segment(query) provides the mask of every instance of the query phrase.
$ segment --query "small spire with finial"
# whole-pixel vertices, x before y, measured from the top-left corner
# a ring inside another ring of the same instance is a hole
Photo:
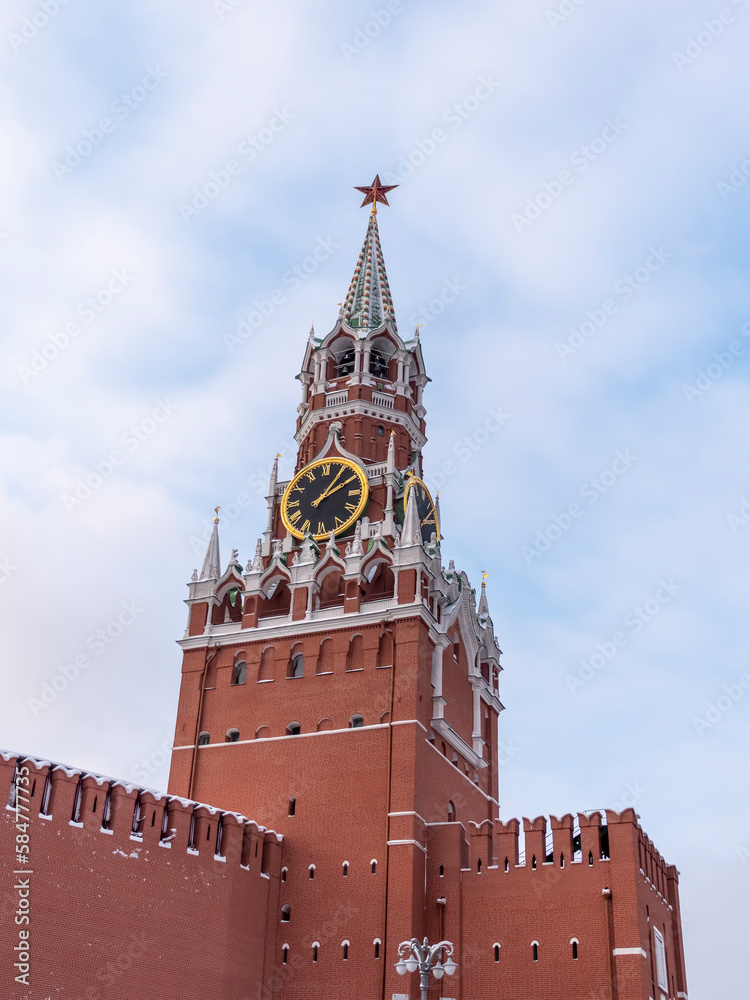
[[[214,509],[215,513],[214,523],[218,524],[219,522],[219,518],[218,513],[219,515],[220,506],[216,506]]]

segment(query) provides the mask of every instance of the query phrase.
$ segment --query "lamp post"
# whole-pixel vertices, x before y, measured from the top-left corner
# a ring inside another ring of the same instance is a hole
[[[440,979],[444,974],[452,977],[458,966],[452,959],[453,951],[453,944],[447,940],[431,946],[426,936],[422,944],[415,938],[401,943],[398,948],[399,960],[395,965],[396,970],[400,976],[408,972],[412,973],[418,970],[420,974],[421,1000],[427,1000],[430,970],[436,979]],[[447,956],[446,961],[441,961],[441,956],[444,949]]]

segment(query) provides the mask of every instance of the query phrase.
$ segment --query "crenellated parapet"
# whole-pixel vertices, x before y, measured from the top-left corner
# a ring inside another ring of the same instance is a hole
[[[279,874],[283,837],[240,814],[226,811],[201,803],[61,764],[0,750],[0,796],[7,804],[7,810],[14,813],[19,799],[19,768],[28,769],[28,782],[23,785],[20,801],[28,806],[33,836],[37,822],[44,824],[45,832],[56,829],[60,832],[79,830],[86,834],[110,838],[111,849],[129,854],[141,848],[157,848],[177,854],[198,856],[202,862],[216,862],[267,874]]]

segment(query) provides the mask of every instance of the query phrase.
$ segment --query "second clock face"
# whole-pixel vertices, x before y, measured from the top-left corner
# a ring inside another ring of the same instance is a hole
[[[410,491],[414,490],[417,503],[417,508],[423,542],[429,542],[433,533],[435,533],[439,542],[441,536],[436,509],[428,488],[422,480],[416,477],[409,477],[404,494],[404,515],[405,513]]]
[[[282,498],[281,512],[284,525],[294,536],[301,539],[309,532],[315,540],[325,539],[333,531],[337,536],[351,528],[364,510],[368,497],[368,478],[361,468],[351,461],[339,457],[313,462],[301,470],[288,485]]]

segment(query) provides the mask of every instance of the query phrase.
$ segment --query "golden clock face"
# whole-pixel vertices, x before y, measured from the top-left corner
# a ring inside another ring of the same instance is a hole
[[[287,486],[281,501],[281,513],[283,522],[288,531],[297,538],[302,539],[308,531],[316,541],[324,539],[333,531],[338,536],[353,526],[364,510],[369,496],[369,488],[366,474],[359,466],[346,459],[333,457],[316,461],[303,468]]]
[[[404,516],[406,511],[410,491],[414,489],[423,542],[430,541],[433,531],[437,535],[437,541],[441,539],[440,529],[436,509],[428,488],[422,480],[412,475],[407,482],[404,494]]]

